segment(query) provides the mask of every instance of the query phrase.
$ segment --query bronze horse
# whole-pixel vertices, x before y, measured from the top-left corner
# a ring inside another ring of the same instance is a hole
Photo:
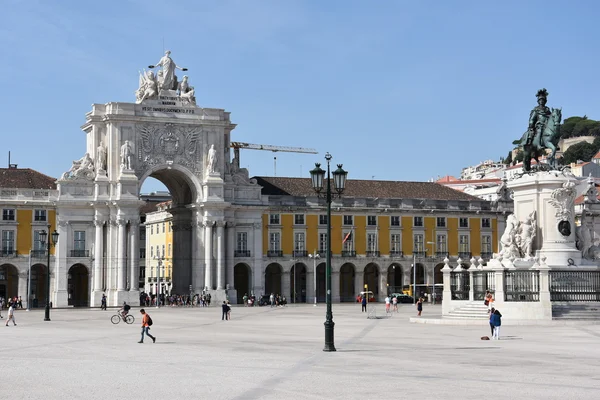
[[[551,115],[541,135],[535,135],[535,132],[526,131],[519,140],[514,141],[513,144],[522,146],[524,158],[523,157],[524,170],[527,171],[531,170],[531,158],[533,157],[539,165],[538,155],[541,150],[550,149],[551,153],[548,158],[548,163],[552,169],[557,168],[556,158],[555,156],[558,149],[558,142],[560,139],[560,125],[562,118],[562,112],[561,108],[553,108],[551,111]],[[533,140],[528,145],[527,140],[528,134],[534,134]]]

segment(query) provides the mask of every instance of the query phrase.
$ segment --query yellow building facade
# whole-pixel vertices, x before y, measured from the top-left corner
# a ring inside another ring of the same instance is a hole
[[[164,202],[157,205],[157,211],[146,214],[145,227],[146,234],[145,259],[145,279],[144,290],[148,293],[155,295],[160,288],[160,293],[164,294],[169,293],[171,287],[173,248],[173,238],[172,217],[168,210],[170,206],[171,202]]]

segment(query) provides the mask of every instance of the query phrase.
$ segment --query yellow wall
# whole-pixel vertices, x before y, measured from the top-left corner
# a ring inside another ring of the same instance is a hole
[[[380,255],[388,255],[390,250],[390,226],[389,228],[390,221],[390,217],[386,215],[384,216],[378,216],[378,225],[379,229],[378,242]]]
[[[403,229],[402,234],[402,249],[405,254],[413,254],[413,216],[402,216],[401,220],[401,225]]]
[[[54,210],[48,210],[47,213],[47,218],[48,222],[51,226],[50,228],[50,232],[55,232],[53,231],[57,228],[56,223],[56,211]],[[50,254],[54,254],[56,250],[56,245],[51,248]],[[33,232],[30,233],[33,235]]]
[[[341,254],[343,237],[342,232],[342,225],[343,219],[342,215],[331,215],[331,248],[332,254]]]
[[[173,234],[171,225],[171,221],[166,221],[165,245],[166,257],[167,258],[166,265],[166,272],[165,277],[170,280],[172,276],[172,262],[174,249],[173,238]],[[169,255],[169,245],[171,248],[171,252]]]
[[[470,235],[470,251],[473,256],[481,254],[481,218],[470,218],[469,225],[471,234]]]
[[[448,218],[447,221],[448,232],[447,239],[447,250],[450,255],[456,255],[458,251],[458,239],[459,231],[458,233],[459,218]]]
[[[281,235],[281,249],[283,252],[283,254],[293,254],[294,246],[294,237],[293,230],[294,214],[280,214],[280,221],[282,226]]]
[[[423,251],[425,251],[428,256],[432,256],[431,255],[432,248],[435,248],[435,245],[429,244],[426,242],[435,242],[435,239],[433,238],[436,227],[436,217],[424,217],[424,225],[425,229],[424,236]]]
[[[16,235],[17,253],[22,255],[29,254],[29,252],[32,248],[32,229],[33,211],[26,209],[16,209],[16,220],[18,224]],[[50,236],[47,238],[51,240]],[[46,230],[45,226],[43,229]]]
[[[313,251],[318,251],[318,219],[319,219],[318,215],[306,215],[305,220],[307,226],[306,233],[306,249],[308,253],[313,253]]]
[[[354,233],[355,237],[355,247],[356,253],[362,255],[366,254],[366,216],[364,215],[359,216],[355,214],[354,219],[354,223],[355,229]]]

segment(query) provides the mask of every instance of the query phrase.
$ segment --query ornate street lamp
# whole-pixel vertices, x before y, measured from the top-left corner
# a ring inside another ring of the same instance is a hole
[[[336,351],[334,344],[334,325],[332,312],[331,293],[331,206],[332,200],[331,175],[333,175],[334,187],[337,197],[341,197],[342,192],[344,191],[348,172],[342,169],[342,164],[337,165],[338,169],[330,175],[330,162],[332,158],[331,153],[326,153],[325,158],[327,162],[327,175],[325,196],[327,207],[327,226],[326,271],[326,320],[324,324],[325,328],[325,344],[324,351]],[[314,169],[310,171],[313,188],[320,198],[324,188],[325,172],[317,162]]]
[[[40,232],[39,235],[40,241],[42,246],[47,243],[47,284],[46,303],[45,310],[44,321],[51,321],[50,316],[50,253],[51,245],[56,245],[58,241],[59,234],[55,229],[51,236],[51,241],[48,237],[48,233],[45,231]],[[48,232],[50,231],[51,225],[48,225]]]

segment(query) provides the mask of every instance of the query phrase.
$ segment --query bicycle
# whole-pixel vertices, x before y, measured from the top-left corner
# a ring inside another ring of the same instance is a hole
[[[125,323],[129,324],[133,324],[135,320],[134,316],[129,314],[126,315],[125,318],[121,317],[123,316],[119,313],[115,315],[114,314],[111,318],[111,322],[114,324],[118,324],[123,318],[125,322]]]

